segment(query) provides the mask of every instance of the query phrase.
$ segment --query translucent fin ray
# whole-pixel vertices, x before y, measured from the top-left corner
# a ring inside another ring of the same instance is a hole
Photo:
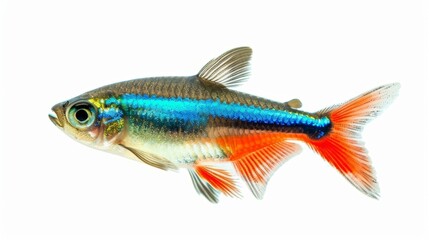
[[[204,84],[209,86],[222,87],[228,87],[226,88],[237,86],[246,81],[250,74],[250,61],[252,53],[251,48],[247,47],[240,47],[228,51],[216,58],[208,62],[200,71],[197,76],[200,81]]]

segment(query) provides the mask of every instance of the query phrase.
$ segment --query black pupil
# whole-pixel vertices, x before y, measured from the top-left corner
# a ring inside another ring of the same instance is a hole
[[[80,109],[76,111],[75,115],[76,119],[80,122],[83,122],[87,120],[89,116],[88,115],[87,111],[84,110],[84,109]]]

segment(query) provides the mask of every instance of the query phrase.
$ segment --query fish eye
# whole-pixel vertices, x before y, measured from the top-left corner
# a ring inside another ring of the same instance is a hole
[[[90,113],[88,109],[79,109],[75,112],[74,117],[81,123],[85,123],[89,118]]]
[[[85,101],[81,101],[72,105],[68,108],[67,119],[72,126],[79,129],[85,129],[91,126],[95,121],[96,116],[96,112],[95,107],[90,103]]]

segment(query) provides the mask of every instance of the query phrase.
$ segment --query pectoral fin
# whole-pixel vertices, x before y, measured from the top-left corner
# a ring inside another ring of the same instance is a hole
[[[149,165],[163,170],[176,169],[177,169],[177,167],[169,161],[166,159],[156,155],[147,152],[141,151],[140,150],[125,146],[126,145],[119,145],[128,150],[132,153],[143,162]]]

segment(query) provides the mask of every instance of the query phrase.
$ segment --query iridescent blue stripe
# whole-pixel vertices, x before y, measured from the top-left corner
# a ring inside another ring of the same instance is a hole
[[[121,106],[126,109],[141,109],[145,112],[149,111],[151,114],[155,114],[158,119],[176,119],[185,121],[196,122],[203,124],[207,122],[210,116],[255,123],[274,124],[284,126],[292,126],[301,125],[310,126],[318,128],[323,128],[330,124],[330,120],[327,117],[317,118],[312,117],[299,112],[289,112],[285,110],[269,109],[264,109],[260,107],[251,105],[250,106],[237,103],[224,103],[217,100],[208,99],[204,100],[198,100],[186,98],[168,98],[144,95],[126,94],[121,97],[120,102]]]
[[[116,121],[122,118],[123,114],[124,113],[120,110],[115,108],[110,108],[106,110],[99,109],[98,119],[101,120],[101,119],[105,119],[106,120],[105,124]]]

